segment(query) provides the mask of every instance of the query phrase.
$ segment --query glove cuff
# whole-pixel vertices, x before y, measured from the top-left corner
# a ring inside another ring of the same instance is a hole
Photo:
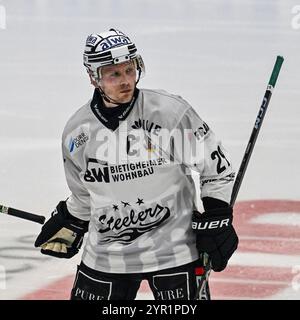
[[[207,217],[215,217],[228,216],[232,216],[233,214],[233,208],[229,206],[230,207],[219,208],[207,210],[201,215],[206,218]]]
[[[89,221],[85,221],[73,216],[68,210],[67,206],[66,201],[60,201],[52,215],[53,217],[55,214],[59,214],[63,218],[65,226],[66,227],[71,230],[77,233],[86,233],[88,230]]]

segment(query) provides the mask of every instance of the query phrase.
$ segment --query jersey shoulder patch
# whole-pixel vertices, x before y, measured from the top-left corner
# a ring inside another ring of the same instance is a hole
[[[63,133],[62,137],[62,141],[64,146],[69,152],[71,156],[77,153],[86,143],[89,139],[90,131],[90,121],[89,116],[90,118],[89,108],[90,100],[89,102],[76,111],[70,118],[66,124]]]

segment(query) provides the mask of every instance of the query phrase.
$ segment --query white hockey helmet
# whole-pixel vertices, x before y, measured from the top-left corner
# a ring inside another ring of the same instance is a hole
[[[92,34],[87,37],[83,58],[84,65],[91,76],[97,83],[101,78],[100,68],[104,66],[118,64],[132,60],[135,64],[138,74],[137,82],[145,73],[145,67],[141,56],[137,52],[135,44],[122,32],[116,29],[111,28],[109,31],[98,34]]]

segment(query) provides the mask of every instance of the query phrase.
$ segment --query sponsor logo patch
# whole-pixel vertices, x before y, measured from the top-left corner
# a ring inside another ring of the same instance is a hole
[[[73,131],[69,134],[67,136],[65,140],[65,145],[71,155],[73,155],[83,146],[84,146],[89,139],[89,128],[88,124],[84,124],[86,125],[82,125]]]
[[[74,138],[71,137],[69,144],[69,150],[71,154],[75,148],[78,148],[87,142],[89,138],[84,132],[83,132]]]

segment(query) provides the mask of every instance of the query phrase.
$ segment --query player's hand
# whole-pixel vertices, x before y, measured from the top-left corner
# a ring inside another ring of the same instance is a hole
[[[211,262],[212,269],[217,272],[224,270],[226,268],[228,261],[238,246],[238,237],[232,224],[233,216],[231,206],[226,208],[221,208],[207,211],[201,214],[200,212],[196,211],[193,212],[192,221],[192,228],[196,234],[196,243],[199,254],[204,252],[208,254]]]
[[[57,257],[62,258],[70,258],[74,256],[79,250],[82,244],[85,232],[87,232],[89,223],[85,221],[76,218],[71,215],[68,211],[65,201],[61,201],[57,206],[50,219],[46,222],[37,238],[35,242],[35,247],[41,247],[41,253],[48,255]]]

